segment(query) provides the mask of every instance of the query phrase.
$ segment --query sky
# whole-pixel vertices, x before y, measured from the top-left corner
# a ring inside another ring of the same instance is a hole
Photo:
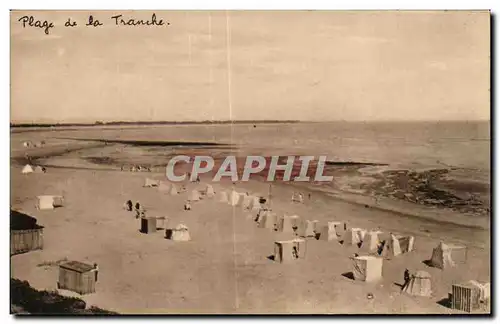
[[[490,120],[490,14],[485,11],[388,11],[228,11],[96,11],[92,12],[50,11],[11,11],[11,122],[165,121],[251,119],[332,121],[337,120],[371,121],[384,120]],[[112,16],[122,14],[124,19],[151,19],[153,12],[169,26],[117,26]],[[19,18],[32,15],[36,20],[52,22],[54,26],[45,35],[44,28],[23,26]],[[98,27],[85,26],[90,14],[104,24]],[[77,27],[63,27],[68,18],[78,23]]]

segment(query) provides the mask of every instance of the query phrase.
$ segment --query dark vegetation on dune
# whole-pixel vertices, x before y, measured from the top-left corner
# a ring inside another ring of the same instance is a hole
[[[109,311],[93,306],[86,308],[86,303],[82,299],[62,296],[56,292],[46,291],[40,291],[35,289],[26,281],[22,281],[11,277],[10,283],[11,297],[11,313],[17,314],[46,315],[63,315],[67,314],[76,315],[113,315],[118,313]]]

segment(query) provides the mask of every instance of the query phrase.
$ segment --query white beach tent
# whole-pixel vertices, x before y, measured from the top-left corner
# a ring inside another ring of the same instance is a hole
[[[322,226],[319,230],[320,235],[319,238],[321,240],[331,241],[332,240],[338,240],[340,236],[339,231],[339,229],[343,226],[342,222],[333,221],[329,221],[326,225]],[[343,227],[342,230],[343,232]]]
[[[160,182],[161,181],[157,180],[146,178],[145,181],[144,187],[158,187],[160,183]]]
[[[46,173],[46,168],[41,166],[37,166],[34,168],[34,172],[37,173]]]
[[[232,190],[229,195],[229,199],[228,203],[232,206],[237,206],[239,203],[241,198],[242,198],[240,194],[237,192],[233,190]]]
[[[170,188],[169,194],[172,195],[178,195],[178,192],[176,187],[173,183]]]
[[[260,198],[256,196],[251,196],[251,199],[250,204],[248,208],[249,209],[253,211],[256,211],[262,208],[262,206],[260,202]]]
[[[383,233],[380,231],[368,231],[370,232],[366,233],[363,239],[361,247],[361,250],[365,252],[369,252],[378,251],[379,248],[381,243],[379,237],[379,235]]]
[[[409,252],[413,250],[414,240],[414,236],[406,236],[390,234],[390,236],[385,242],[382,251],[381,255],[385,257],[397,256],[403,253]]]
[[[160,181],[158,188],[158,190],[162,192],[167,192],[167,194],[170,190],[170,184],[164,181]]]
[[[360,244],[363,240],[366,233],[366,230],[359,228],[351,228],[345,232],[343,239],[343,244],[346,245],[356,245]]]
[[[413,275],[412,275],[409,282],[403,287],[402,291],[409,294],[414,296],[431,297],[432,290],[431,285],[431,276],[428,272],[424,271],[418,271]]]
[[[228,195],[226,191],[221,190],[217,192],[216,196],[216,200],[219,202],[226,203],[226,205],[229,201]]]
[[[64,202],[64,198],[62,196],[48,195],[40,195],[42,196],[37,196],[37,202],[36,207],[40,210],[54,209],[55,207],[59,207],[63,206]]]
[[[253,200],[253,196],[245,194],[242,194],[242,208],[246,210],[250,210]]]
[[[215,196],[215,191],[212,185],[208,184],[207,183],[205,192],[206,196],[210,198]]]
[[[200,199],[200,195],[198,191],[199,190],[191,190],[189,195],[188,198],[189,201],[198,201],[202,199]]]
[[[190,241],[191,237],[187,226],[180,224],[175,228],[166,230],[166,238],[174,241]]]
[[[306,220],[304,219],[297,224],[297,235],[303,237],[314,237],[315,235],[314,228],[315,230],[315,221]]]
[[[467,259],[467,249],[465,246],[459,245],[445,244],[444,242],[440,242],[438,246],[434,248],[431,256],[430,265],[443,270],[447,268],[454,267],[458,264],[465,263]]]
[[[22,170],[22,174],[24,174],[33,173],[34,171],[31,165],[28,164],[24,166]]]

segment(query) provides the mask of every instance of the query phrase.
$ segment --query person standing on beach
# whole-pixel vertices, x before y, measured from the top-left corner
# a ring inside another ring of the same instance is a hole
[[[410,280],[410,273],[408,269],[405,269],[404,274],[404,283],[402,289],[403,289],[409,284]]]

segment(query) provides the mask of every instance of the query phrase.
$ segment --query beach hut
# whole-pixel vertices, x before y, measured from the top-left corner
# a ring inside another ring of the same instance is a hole
[[[97,269],[95,265],[90,265],[82,262],[76,261],[70,261],[59,265],[59,280],[57,285],[58,289],[64,289],[72,291],[81,294],[81,295],[95,292],[95,287],[97,279],[97,274],[96,276]]]
[[[37,196],[37,201],[36,208],[40,210],[44,210],[53,209],[57,207],[62,207],[64,203],[64,199],[62,196],[50,195],[40,195],[42,196]]]
[[[306,241],[302,239],[292,239],[294,240],[280,241],[276,241],[274,245],[275,246],[274,253],[274,261],[282,263],[305,258],[306,252]]]
[[[377,281],[382,278],[382,271],[383,259],[373,256],[357,256],[350,258],[352,262],[353,275],[354,279],[362,281],[371,282]]]
[[[481,289],[475,285],[469,282],[465,283],[457,284],[452,284],[451,304],[451,308],[454,309],[470,313],[480,308],[481,306]]]
[[[432,290],[431,285],[431,276],[428,272],[424,271],[418,271],[412,275],[409,281],[403,286],[402,291],[408,294],[415,296],[427,297],[431,297]]]
[[[34,171],[31,165],[28,164],[24,166],[21,172],[23,174],[33,173]]]
[[[10,254],[14,255],[31,251],[43,249],[43,226],[38,225],[36,218],[30,216],[20,212],[11,210],[10,217]]]
[[[157,218],[155,217],[141,217],[141,225],[140,232],[146,234],[148,234],[156,232],[157,226]]]

